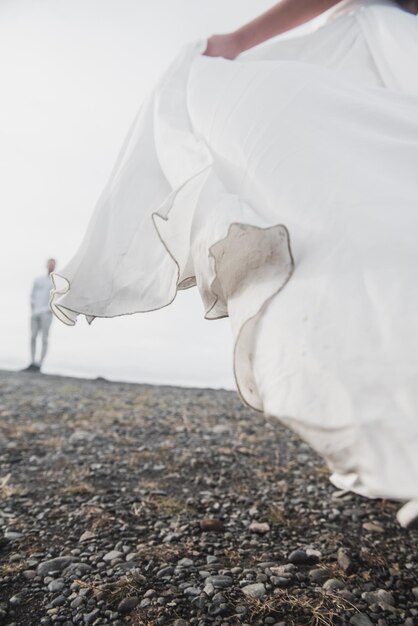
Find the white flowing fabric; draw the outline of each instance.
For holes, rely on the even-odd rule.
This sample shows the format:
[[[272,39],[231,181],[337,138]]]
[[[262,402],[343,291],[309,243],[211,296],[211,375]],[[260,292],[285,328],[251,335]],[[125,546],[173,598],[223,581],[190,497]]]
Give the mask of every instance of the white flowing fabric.
[[[80,313],[92,319],[155,310],[172,302],[178,290],[198,285],[208,319],[230,316],[235,341],[234,368],[239,394],[249,406],[282,419],[324,457],[334,472],[334,483],[371,497],[418,498],[418,242],[418,19],[389,0],[341,2],[322,26],[305,36],[278,37],[231,60],[202,56],[206,41],[191,44],[181,52],[142,107],[130,131],[112,175],[98,203],[81,246],[60,274],[54,273],[51,309],[64,323],[73,324]]]

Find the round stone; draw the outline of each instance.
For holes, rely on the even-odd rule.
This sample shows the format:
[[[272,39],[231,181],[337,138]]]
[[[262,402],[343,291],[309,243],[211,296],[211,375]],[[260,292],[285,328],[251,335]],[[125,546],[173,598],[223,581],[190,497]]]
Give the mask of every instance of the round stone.
[[[337,590],[342,589],[346,586],[344,584],[341,580],[333,578],[328,580],[323,584],[323,588],[327,590]]]
[[[264,584],[262,583],[253,583],[255,584],[250,584],[243,587],[242,591],[245,595],[259,599],[263,598],[264,597],[266,593],[266,589]]]
[[[121,601],[118,606],[117,609],[119,613],[126,614],[130,613],[139,603],[139,598],[136,596],[128,596]]]

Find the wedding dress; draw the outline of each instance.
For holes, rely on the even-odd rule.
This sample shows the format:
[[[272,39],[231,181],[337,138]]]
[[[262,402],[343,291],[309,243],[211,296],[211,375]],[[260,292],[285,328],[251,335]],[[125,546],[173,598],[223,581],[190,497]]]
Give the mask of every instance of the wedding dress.
[[[207,41],[194,42],[184,48],[142,106],[130,130],[112,174],[92,216],[86,234],[76,254],[60,272],[52,274],[51,311],[66,324],[74,324],[79,313],[92,319],[155,310],[172,302],[178,290],[198,286],[208,320],[229,316],[234,338],[234,370],[239,395],[250,407],[281,419],[326,459],[337,485],[373,498],[418,499],[418,19],[389,0],[341,2],[313,32],[277,37],[240,55],[234,61],[202,55]]]

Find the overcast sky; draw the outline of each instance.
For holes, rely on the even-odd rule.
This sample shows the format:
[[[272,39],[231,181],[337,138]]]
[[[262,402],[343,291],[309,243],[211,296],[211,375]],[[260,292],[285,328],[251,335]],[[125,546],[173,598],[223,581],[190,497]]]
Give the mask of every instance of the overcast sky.
[[[113,166],[123,139],[141,102],[185,43],[235,28],[276,3],[269,0],[0,0],[0,170],[1,174],[0,197],[1,217],[0,240],[0,367],[14,369],[26,366],[29,361],[29,296],[33,278],[43,273],[46,258],[56,256],[59,267],[66,264],[78,247],[97,199]],[[96,319],[90,327],[81,316],[75,327],[68,327],[55,320],[50,335],[50,350],[45,363],[45,372],[91,377],[99,375],[121,380],[233,388],[232,345],[228,320],[208,321],[203,319],[203,309],[197,290],[181,292],[171,306],[156,312],[104,320]]]

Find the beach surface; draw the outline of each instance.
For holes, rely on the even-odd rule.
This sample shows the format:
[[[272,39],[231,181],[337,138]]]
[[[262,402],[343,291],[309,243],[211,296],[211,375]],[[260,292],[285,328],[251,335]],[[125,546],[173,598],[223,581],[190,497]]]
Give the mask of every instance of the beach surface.
[[[120,383],[0,370],[0,623],[9,626],[92,625],[197,626],[216,625],[328,626],[418,625],[418,532],[403,531],[394,520],[398,503],[367,499],[334,490],[328,479],[329,472],[320,458],[276,420],[249,410],[232,391]]]

